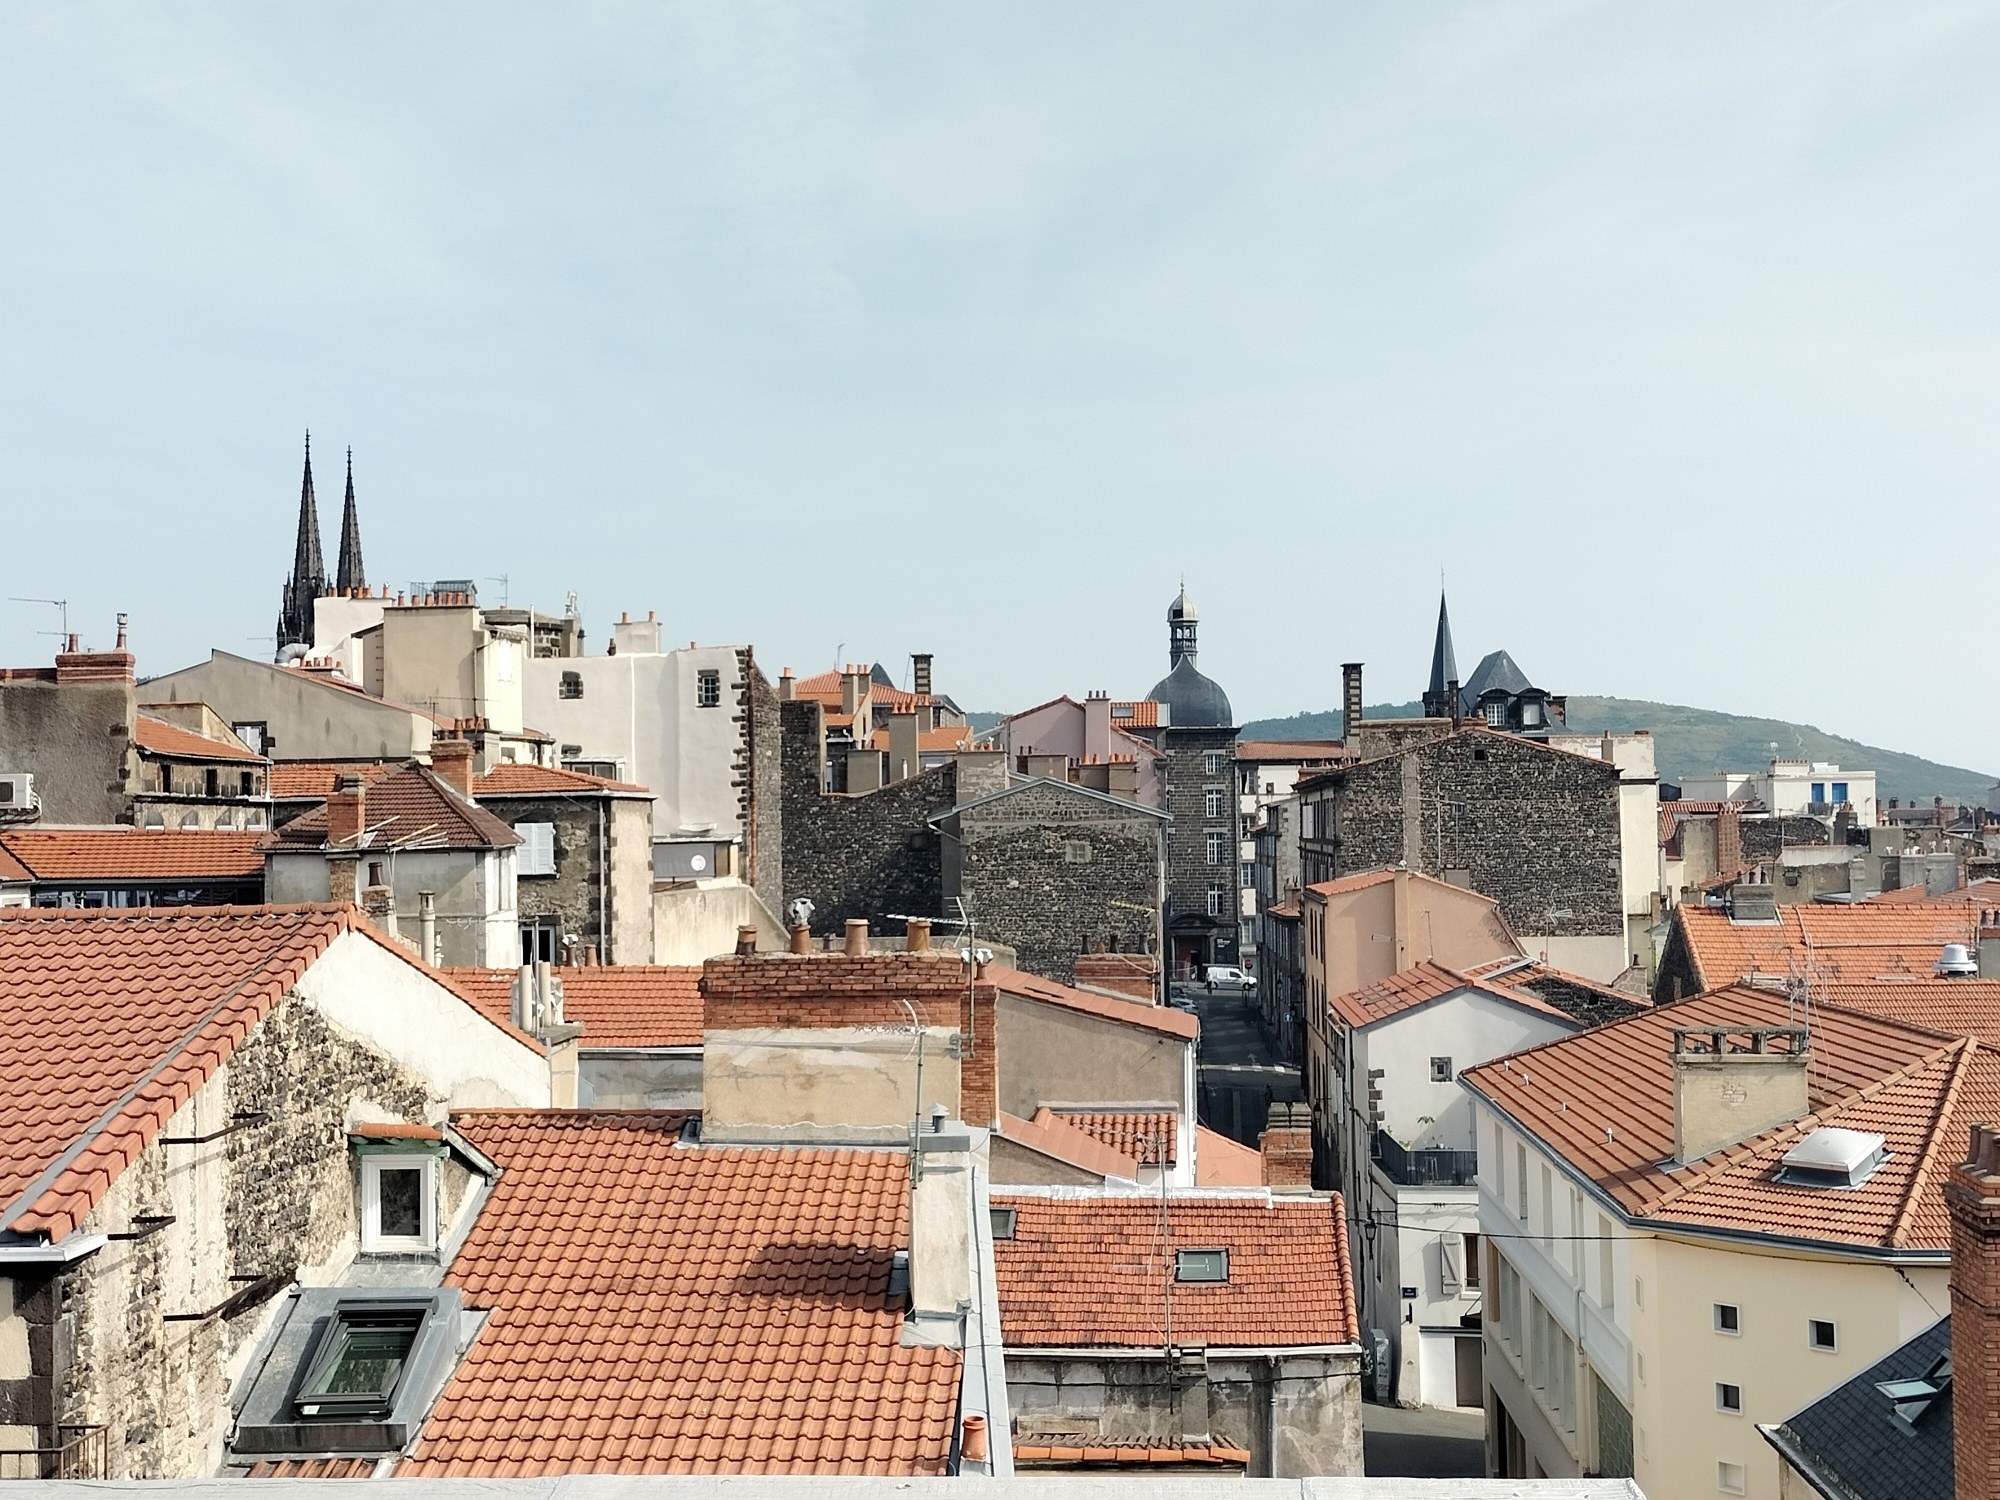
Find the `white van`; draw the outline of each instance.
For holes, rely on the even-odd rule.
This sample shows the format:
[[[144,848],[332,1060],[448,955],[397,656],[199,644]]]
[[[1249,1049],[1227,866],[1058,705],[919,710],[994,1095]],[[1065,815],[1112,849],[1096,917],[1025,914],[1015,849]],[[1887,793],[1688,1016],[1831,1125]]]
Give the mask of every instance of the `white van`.
[[[1225,965],[1210,965],[1203,970],[1203,983],[1209,992],[1228,990],[1246,992],[1256,990],[1257,978],[1238,967]]]

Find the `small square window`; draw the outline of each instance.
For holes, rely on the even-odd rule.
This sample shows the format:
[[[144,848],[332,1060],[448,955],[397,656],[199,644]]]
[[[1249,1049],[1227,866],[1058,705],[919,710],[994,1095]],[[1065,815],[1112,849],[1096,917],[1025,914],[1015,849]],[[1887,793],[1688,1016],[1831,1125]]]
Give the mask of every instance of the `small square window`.
[[[1175,1277],[1177,1282],[1196,1282],[1211,1283],[1226,1282],[1228,1278],[1228,1253],[1226,1249],[1193,1249],[1177,1251]]]
[[[1747,1493],[1747,1473],[1744,1465],[1727,1461],[1717,1461],[1717,1488],[1726,1494],[1741,1495]]]
[[[990,1208],[991,1233],[995,1240],[1011,1240],[1015,1238],[1018,1215],[1016,1208]]]
[[[1718,1381],[1715,1386],[1715,1394],[1716,1410],[1732,1414],[1742,1414],[1742,1393],[1739,1385]]]
[[[1454,1077],[1453,1060],[1447,1056],[1435,1056],[1430,1059],[1430,1078],[1433,1083],[1450,1083]]]
[[[1716,1331],[1729,1334],[1740,1334],[1740,1310],[1737,1305],[1717,1303],[1713,1305],[1713,1326]]]
[[[712,708],[720,705],[721,693],[719,672],[715,670],[703,670],[698,673],[697,684],[697,707]]]
[[[1069,840],[1064,843],[1064,859],[1066,863],[1077,864],[1086,864],[1091,862],[1092,846],[1087,841]]]
[[[1837,1328],[1832,1320],[1809,1320],[1809,1346],[1816,1351],[1833,1352],[1837,1350]]]
[[[425,1252],[436,1248],[436,1162],[434,1156],[400,1152],[384,1152],[362,1157],[362,1206],[361,1249],[372,1252]]]
[[[560,674],[559,685],[559,698],[566,700],[578,700],[584,696],[583,682],[580,673],[572,671],[565,671]]]

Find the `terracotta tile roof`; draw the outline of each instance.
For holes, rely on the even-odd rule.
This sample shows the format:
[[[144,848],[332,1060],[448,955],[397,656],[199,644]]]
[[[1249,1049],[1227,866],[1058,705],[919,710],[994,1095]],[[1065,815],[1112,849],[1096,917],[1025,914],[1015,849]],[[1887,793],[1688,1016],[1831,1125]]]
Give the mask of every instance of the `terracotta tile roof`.
[[[1671,805],[1663,803],[1658,810],[1657,842],[1664,846],[1672,842],[1677,834],[1679,821],[1672,809]]]
[[[442,1139],[442,1133],[437,1127],[406,1122],[365,1122],[350,1127],[347,1132],[351,1138],[389,1140],[407,1139],[435,1141]]]
[[[962,1366],[959,1351],[901,1346],[901,1310],[888,1294],[893,1251],[907,1243],[907,1155],[888,1151],[681,1147],[682,1114],[546,1111],[462,1113],[456,1127],[504,1170],[447,1279],[491,1317],[447,1386],[399,1477],[526,1477],[576,1472],[943,1474],[952,1443]]]
[[[999,1135],[1040,1154],[1103,1177],[1135,1181],[1140,1165],[1128,1154],[1121,1153],[1094,1136],[1074,1127],[1061,1116],[1042,1106],[1030,1121],[1004,1111],[999,1112]]]
[[[1724,910],[1683,904],[1675,909],[1677,927],[1684,937],[1703,989],[1714,988],[1753,973],[1782,975],[1811,963],[1815,977],[1829,981],[1865,979],[1888,974],[1931,975],[1944,943],[1976,940],[1976,915],[1968,906],[1881,906],[1863,903],[1854,905],[1791,904],[1778,906],[1778,923],[1733,923]]]
[[[1944,1034],[1975,1037],[1983,1046],[2000,1051],[2000,978],[1902,976],[1855,982],[1833,982],[1811,987],[1815,1003],[1829,1003],[1885,1017]]]
[[[6,849],[4,842],[0,842],[0,882],[27,882],[32,880],[33,873]]]
[[[1174,1112],[1126,1112],[1059,1109],[1054,1112],[1069,1126],[1091,1136],[1124,1155],[1147,1165],[1158,1165],[1161,1145],[1165,1146],[1165,1160],[1170,1165],[1178,1163],[1178,1118]]]
[[[1247,1451],[1213,1443],[1203,1444],[1168,1438],[1092,1438],[1078,1444],[1039,1440],[1015,1441],[1012,1452],[1016,1463],[1036,1467],[1078,1467],[1138,1469],[1188,1465],[1240,1468],[1248,1465],[1251,1456]]]
[[[1300,918],[1301,912],[1295,899],[1273,905],[1266,909],[1266,916],[1295,920]]]
[[[522,842],[512,829],[489,812],[462,799],[428,768],[406,764],[368,784],[365,789],[363,847],[460,848],[512,847]],[[271,837],[272,848],[321,849],[326,845],[327,811],[322,805],[281,826]]]
[[[277,800],[323,800],[333,793],[338,777],[343,774],[359,775],[366,786],[400,768],[401,763],[274,762],[267,781],[271,797]]]
[[[349,908],[315,907],[86,909],[0,908],[0,1228],[61,1238],[72,1232],[105,1191],[339,934],[365,923]]]
[[[1131,727],[1154,728],[1159,726],[1158,705],[1157,701],[1148,700],[1114,700],[1111,705],[1111,722],[1114,727]]]
[[[0,833],[0,845],[37,880],[70,882],[98,880],[149,881],[261,877],[264,865],[262,849],[269,836],[263,831],[197,830],[146,830],[122,827],[94,829],[20,829]]]
[[[1040,1194],[994,1193],[993,1204],[1016,1209],[1014,1238],[994,1243],[1004,1339],[1010,1347],[1148,1346],[1163,1342],[1163,1288],[1171,1297],[1173,1338],[1228,1348],[1353,1344],[1358,1337],[1342,1204],[1339,1196],[1276,1196],[1263,1192],[1183,1190],[1168,1195],[1170,1249],[1228,1249],[1228,1280],[1218,1283],[1175,1282],[1161,1243],[1161,1200],[1150,1192],[1122,1196],[1057,1189]]]
[[[609,793],[652,796],[647,787],[562,769],[502,762],[473,782],[475,798],[561,794],[588,795]]]
[[[919,731],[919,753],[938,753],[968,748],[975,737],[970,725],[952,725],[933,730]],[[890,747],[890,730],[877,728],[870,736],[869,744],[874,750],[887,751]]]
[[[939,701],[936,695],[921,696],[876,680],[871,676],[866,679],[866,695],[877,712],[904,711],[914,707],[933,704]],[[798,698],[809,698],[838,705],[842,699],[842,674],[836,670],[828,671],[795,680],[794,695]]]
[[[379,1461],[375,1456],[352,1458],[336,1458],[265,1460],[252,1464],[247,1473],[248,1478],[305,1479],[367,1479],[372,1477]]]
[[[1261,1153],[1207,1127],[1196,1125],[1196,1181],[1200,1187],[1255,1187],[1263,1184],[1263,1158]]]
[[[1117,999],[1105,994],[1080,990],[1048,979],[991,964],[984,971],[984,982],[993,985],[1000,993],[1037,1000],[1192,1041],[1199,1035],[1199,1023],[1196,1017],[1168,1007]]]
[[[1677,1027],[1794,1025],[1798,1012],[1781,993],[1735,985],[1465,1070],[1466,1086],[1493,1102],[1596,1184],[1632,1218],[1873,1249],[1943,1252],[1949,1228],[1938,1183],[1976,1121],[2000,1117],[2000,1055],[1976,1044],[1830,1004],[1814,1006],[1808,1085],[1811,1114],[1683,1167],[1674,1167],[1672,1032]],[[1837,1191],[1776,1182],[1778,1159],[1805,1135],[1823,1125],[1885,1135],[1890,1159],[1860,1187]]]
[[[1380,869],[1308,885],[1304,889],[1325,897],[1341,895],[1393,881],[1399,872],[1391,869]],[[1468,887],[1450,886],[1453,890],[1462,892],[1497,908],[1497,900]],[[1410,880],[1425,882],[1435,886],[1446,886],[1451,883],[1412,870],[1409,874]]]
[[[1988,878],[1974,881],[1953,891],[1931,896],[1923,885],[1914,885],[1883,892],[1866,899],[1865,905],[1916,906],[1953,906],[1964,905],[2000,907],[2000,879]]]
[[[565,1019],[585,1027],[580,1046],[586,1050],[606,1048],[699,1048],[703,1040],[703,1004],[699,989],[701,966],[591,965],[559,968],[552,971],[562,984]],[[442,971],[467,998],[491,1018],[505,1023],[512,1015],[512,993],[517,970],[505,968],[452,967]]]
[[[240,744],[214,739],[172,723],[139,713],[135,719],[134,741],[142,752],[187,759],[264,764],[266,758]]]
[[[1329,998],[1328,1005],[1349,1027],[1362,1028],[1461,990],[1473,989],[1561,1020],[1594,1024],[1605,1018],[1605,1007],[1615,1016],[1643,1006],[1643,1000],[1536,963],[1514,958],[1491,961],[1459,973],[1428,959],[1356,992]]]

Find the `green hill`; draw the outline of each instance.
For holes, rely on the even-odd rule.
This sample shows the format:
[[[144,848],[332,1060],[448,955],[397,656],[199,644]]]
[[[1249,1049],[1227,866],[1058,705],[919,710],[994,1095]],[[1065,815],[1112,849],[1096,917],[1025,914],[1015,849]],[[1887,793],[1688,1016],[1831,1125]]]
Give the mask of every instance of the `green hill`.
[[[1572,695],[1566,700],[1569,730],[1590,733],[1650,730],[1654,736],[1660,775],[1667,782],[1714,770],[1751,770],[1768,763],[1774,741],[1780,755],[1832,762],[1852,770],[1876,770],[1879,797],[1927,801],[1934,796],[1982,807],[1995,776],[1865,744],[1804,725],[1688,707],[1619,698]],[[1342,736],[1342,716],[1337,709],[1255,721],[1241,727],[1246,739],[1322,739]],[[1419,703],[1369,706],[1368,717],[1412,717],[1422,712]]]

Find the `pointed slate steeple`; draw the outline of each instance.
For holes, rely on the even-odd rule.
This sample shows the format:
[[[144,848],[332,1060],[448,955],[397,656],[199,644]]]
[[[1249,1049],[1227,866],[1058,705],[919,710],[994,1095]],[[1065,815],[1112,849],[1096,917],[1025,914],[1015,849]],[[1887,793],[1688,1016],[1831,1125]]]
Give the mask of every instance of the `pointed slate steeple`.
[[[1423,695],[1423,709],[1426,717],[1453,717],[1455,705],[1453,701],[1459,690],[1458,677],[1445,597],[1441,590],[1440,607],[1429,684]]]
[[[310,436],[307,432],[294,567],[285,584],[276,633],[276,658],[283,660],[288,647],[298,644],[310,645],[313,634],[313,602],[327,590],[310,461]]]
[[[350,446],[347,456],[347,477],[335,589],[343,593],[357,592],[367,588],[360,539],[352,467],[352,451]]]

